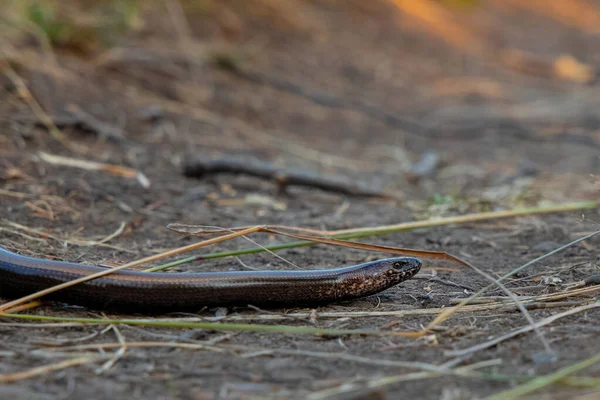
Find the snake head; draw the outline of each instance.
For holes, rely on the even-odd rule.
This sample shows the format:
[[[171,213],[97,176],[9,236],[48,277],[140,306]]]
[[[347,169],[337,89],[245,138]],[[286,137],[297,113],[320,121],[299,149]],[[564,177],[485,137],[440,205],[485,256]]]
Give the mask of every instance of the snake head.
[[[422,264],[419,259],[412,257],[398,257],[373,261],[353,267],[348,276],[340,281],[341,287],[345,298],[354,298],[374,294],[396,285],[412,277],[419,272]]]
[[[411,278],[418,273],[421,267],[422,263],[418,258],[410,257],[400,257],[396,258],[381,260],[382,265],[386,270],[385,274],[394,279],[398,283]]]

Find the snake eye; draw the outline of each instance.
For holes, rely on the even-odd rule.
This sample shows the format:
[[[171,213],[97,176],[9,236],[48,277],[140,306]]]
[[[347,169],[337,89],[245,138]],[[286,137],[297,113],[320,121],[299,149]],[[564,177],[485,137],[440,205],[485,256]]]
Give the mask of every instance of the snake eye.
[[[397,261],[393,263],[392,267],[396,270],[401,270],[403,267],[403,263],[398,261]]]

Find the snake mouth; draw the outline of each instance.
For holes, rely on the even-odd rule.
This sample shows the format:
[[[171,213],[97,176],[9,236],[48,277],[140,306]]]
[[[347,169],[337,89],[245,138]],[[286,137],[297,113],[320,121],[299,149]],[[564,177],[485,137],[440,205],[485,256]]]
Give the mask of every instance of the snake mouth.
[[[410,257],[405,260],[406,264],[406,265],[402,272],[402,275],[404,279],[408,279],[412,277],[418,273],[420,271],[422,264],[421,260],[417,258]]]
[[[405,271],[407,272],[411,272],[415,274],[420,271],[422,264],[421,260],[417,258],[411,257],[407,257],[405,261],[407,265],[405,267]]]
[[[406,280],[411,278],[417,274],[421,270],[422,263],[420,259],[413,257],[403,257],[399,258],[387,260],[388,261],[386,265],[389,269],[387,271],[387,276],[393,277],[392,279],[395,283],[399,283]]]

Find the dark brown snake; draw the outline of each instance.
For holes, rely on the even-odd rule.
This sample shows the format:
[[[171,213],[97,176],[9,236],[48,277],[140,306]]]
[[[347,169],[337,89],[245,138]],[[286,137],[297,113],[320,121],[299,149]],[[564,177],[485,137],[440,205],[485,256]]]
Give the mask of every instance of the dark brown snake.
[[[99,309],[111,309],[120,311],[149,312],[199,309],[205,306],[252,305],[269,307],[319,304],[352,299],[375,294],[412,277],[420,270],[421,260],[410,257],[399,257],[379,260],[349,267],[327,270],[271,271],[210,272],[202,273],[156,273],[120,270],[109,275],[75,285],[48,295],[45,299]],[[0,247],[0,298],[17,298],[106,269],[100,267],[26,257],[8,251]]]

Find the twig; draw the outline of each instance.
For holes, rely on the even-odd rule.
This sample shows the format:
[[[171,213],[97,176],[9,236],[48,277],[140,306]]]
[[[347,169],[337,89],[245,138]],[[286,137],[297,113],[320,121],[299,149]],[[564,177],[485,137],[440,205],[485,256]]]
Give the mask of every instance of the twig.
[[[118,165],[102,163],[54,155],[43,152],[39,152],[38,155],[42,160],[53,165],[65,166],[83,169],[93,171],[102,171],[117,176],[136,179],[144,188],[148,188],[150,185],[150,181],[142,172],[129,168]]]
[[[192,160],[187,161],[184,167],[184,174],[189,177],[203,177],[207,175],[221,173],[244,174],[274,181],[277,185],[279,193],[285,193],[287,187],[292,185],[312,187],[328,191],[354,196],[389,198],[393,199],[399,196],[375,189],[359,185],[345,178],[338,176],[326,176],[313,171],[279,168],[270,163],[253,158],[230,157],[215,159],[197,157]]]

